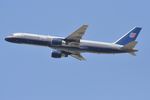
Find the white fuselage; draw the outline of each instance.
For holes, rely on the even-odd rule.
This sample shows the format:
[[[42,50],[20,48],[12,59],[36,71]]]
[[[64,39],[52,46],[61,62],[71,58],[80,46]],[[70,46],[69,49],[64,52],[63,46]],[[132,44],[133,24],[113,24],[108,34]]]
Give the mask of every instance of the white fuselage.
[[[29,44],[42,46],[46,46],[50,47],[54,49],[62,50],[72,52],[76,51],[80,52],[84,52],[99,53],[124,53],[127,51],[122,51],[121,49],[122,45],[120,45],[112,43],[101,42],[85,40],[80,40],[80,42],[79,46],[76,46],[76,44],[74,42],[67,44],[65,42],[61,45],[56,45],[58,46],[52,45],[51,46],[51,41],[54,39],[65,39],[62,37],[58,37],[46,35],[41,35],[25,33],[16,33],[12,35],[7,37],[6,40],[10,42],[25,44]]]

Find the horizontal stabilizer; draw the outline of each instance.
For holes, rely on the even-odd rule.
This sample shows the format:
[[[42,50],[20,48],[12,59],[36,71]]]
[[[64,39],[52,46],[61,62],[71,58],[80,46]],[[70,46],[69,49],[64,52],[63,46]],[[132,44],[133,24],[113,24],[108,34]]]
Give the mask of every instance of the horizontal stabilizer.
[[[137,53],[133,52],[128,53],[132,55],[132,56],[136,56],[136,54]]]
[[[123,46],[121,49],[128,50],[133,49],[136,45],[138,42],[137,41],[133,41]]]

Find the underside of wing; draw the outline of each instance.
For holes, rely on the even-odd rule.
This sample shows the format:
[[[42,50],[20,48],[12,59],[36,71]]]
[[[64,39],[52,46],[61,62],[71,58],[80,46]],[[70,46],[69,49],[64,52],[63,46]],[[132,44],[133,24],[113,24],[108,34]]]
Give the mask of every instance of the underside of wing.
[[[82,37],[84,34],[88,26],[89,25],[84,25],[82,26],[70,35],[64,39],[67,41],[74,42],[78,42],[79,44],[80,40],[81,38],[82,40]]]

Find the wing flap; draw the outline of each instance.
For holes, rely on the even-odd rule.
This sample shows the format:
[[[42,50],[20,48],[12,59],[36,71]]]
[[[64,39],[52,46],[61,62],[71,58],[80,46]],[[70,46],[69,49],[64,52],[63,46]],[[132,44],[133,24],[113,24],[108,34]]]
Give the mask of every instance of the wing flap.
[[[62,51],[71,56],[81,61],[83,60],[87,60],[81,55],[81,53],[77,51],[66,50],[68,51],[65,50],[62,50]]]

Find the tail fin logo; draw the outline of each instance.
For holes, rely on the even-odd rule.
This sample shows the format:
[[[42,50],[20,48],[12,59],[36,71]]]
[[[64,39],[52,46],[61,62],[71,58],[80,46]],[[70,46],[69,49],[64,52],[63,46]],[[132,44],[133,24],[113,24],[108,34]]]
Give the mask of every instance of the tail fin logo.
[[[135,38],[137,34],[135,33],[131,33],[130,36],[130,38]]]

